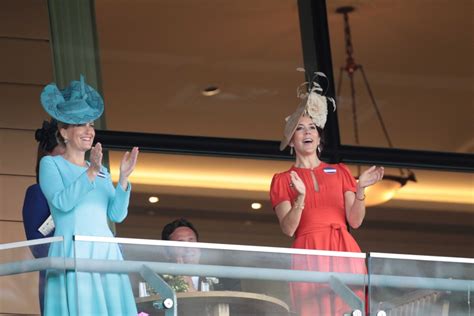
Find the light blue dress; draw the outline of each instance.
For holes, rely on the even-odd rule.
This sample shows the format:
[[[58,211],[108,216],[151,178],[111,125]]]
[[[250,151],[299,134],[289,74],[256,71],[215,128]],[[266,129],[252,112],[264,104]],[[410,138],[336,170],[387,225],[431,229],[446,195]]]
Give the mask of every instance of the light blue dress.
[[[91,182],[87,176],[86,167],[81,167],[71,163],[61,156],[45,156],[40,163],[40,186],[48,202],[56,227],[55,236],[64,236],[64,245],[57,243],[51,244],[49,256],[73,258],[76,251],[75,258],[87,258],[113,260],[124,260],[117,244],[109,243],[87,242],[72,242],[73,235],[114,237],[108,226],[107,217],[114,222],[122,222],[127,215],[130,192],[130,184],[125,192],[120,185],[114,188],[108,171],[103,167],[95,180]],[[89,316],[122,315],[138,315],[128,275],[111,273],[107,274],[80,272],[71,272],[63,273],[51,270],[47,274],[47,282],[45,296],[44,314],[53,316],[64,315],[85,315]]]

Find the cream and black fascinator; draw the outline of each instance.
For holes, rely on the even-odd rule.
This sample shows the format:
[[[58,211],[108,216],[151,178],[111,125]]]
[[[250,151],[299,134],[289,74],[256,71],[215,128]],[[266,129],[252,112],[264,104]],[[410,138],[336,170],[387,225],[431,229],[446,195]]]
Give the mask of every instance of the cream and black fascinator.
[[[325,92],[318,82],[318,79],[322,77],[327,81],[327,78],[325,74],[321,72],[315,72],[311,79],[301,84],[297,89],[297,97],[302,99],[295,112],[286,118],[286,123],[284,131],[284,135],[280,145],[280,150],[284,150],[288,145],[292,138],[301,117],[306,115],[311,118],[315,125],[322,129],[323,129],[326,123],[328,111],[328,101],[332,103],[334,112],[336,109],[336,104],[333,98],[324,96]],[[304,69],[298,68],[297,71],[304,71]]]

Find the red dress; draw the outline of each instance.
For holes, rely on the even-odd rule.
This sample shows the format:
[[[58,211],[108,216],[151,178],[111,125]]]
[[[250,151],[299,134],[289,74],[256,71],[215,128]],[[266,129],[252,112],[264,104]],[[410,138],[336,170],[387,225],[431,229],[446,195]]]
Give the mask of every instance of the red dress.
[[[348,191],[356,192],[356,181],[346,166],[342,164],[331,165],[321,162],[319,166],[313,169],[298,168],[294,167],[287,171],[274,175],[271,186],[270,195],[273,208],[284,201],[289,201],[292,206],[298,194],[291,184],[290,171],[295,171],[302,180],[306,187],[305,204],[298,227],[295,233],[293,248],[354,252],[360,252],[360,248],[347,229],[344,201],[344,193]],[[314,283],[292,283],[290,288],[294,307],[298,315],[304,316],[323,315],[342,315],[351,309],[326,285]],[[292,265],[292,269],[329,272],[333,271],[365,274],[366,270],[363,259],[356,259],[330,256],[294,255]],[[364,296],[363,286],[354,291],[362,300]]]

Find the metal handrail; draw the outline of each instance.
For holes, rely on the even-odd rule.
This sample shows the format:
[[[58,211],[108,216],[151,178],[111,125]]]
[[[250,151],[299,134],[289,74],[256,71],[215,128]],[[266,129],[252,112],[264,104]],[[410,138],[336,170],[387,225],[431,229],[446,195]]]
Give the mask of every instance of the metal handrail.
[[[217,277],[295,282],[329,283],[331,277],[336,277],[346,285],[366,286],[368,274],[361,274],[296,270],[252,267],[193,264],[183,264],[164,262],[121,260],[106,260],[52,257],[18,261],[0,264],[0,276],[52,269],[87,272],[110,273],[139,273],[141,268],[145,265],[149,267],[155,272],[159,274],[202,276],[207,276],[211,275]],[[467,280],[435,278],[370,274],[371,285],[376,286],[440,290],[449,291],[465,291],[474,288],[474,280]]]

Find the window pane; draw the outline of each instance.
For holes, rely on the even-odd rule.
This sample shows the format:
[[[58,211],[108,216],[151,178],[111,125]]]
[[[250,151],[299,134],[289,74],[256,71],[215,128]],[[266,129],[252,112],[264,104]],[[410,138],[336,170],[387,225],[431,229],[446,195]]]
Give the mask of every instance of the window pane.
[[[474,116],[473,79],[473,39],[472,16],[473,2],[468,0],[452,2],[442,0],[430,1],[378,1],[356,1],[356,10],[349,14],[354,61],[362,66],[394,147],[399,148],[468,153],[474,153],[472,121]],[[353,78],[356,95],[356,110],[360,145],[378,147],[389,147],[372,103],[360,69],[355,71]],[[343,15],[335,12],[339,5],[347,5],[347,1],[328,1],[328,14],[336,88],[340,77],[340,68],[346,66],[346,58]],[[349,75],[344,71],[338,105],[338,114],[342,144],[356,144],[354,128]]]
[[[297,4],[295,0],[232,1],[207,0],[203,1],[145,0],[114,1],[96,0],[97,23],[106,111],[107,128],[113,130],[189,135],[278,140],[282,133],[284,118],[292,112],[297,105],[296,88],[304,79],[303,73],[295,72],[296,67],[303,66]],[[203,96],[202,91],[210,87],[217,87],[221,92],[213,96]]]

